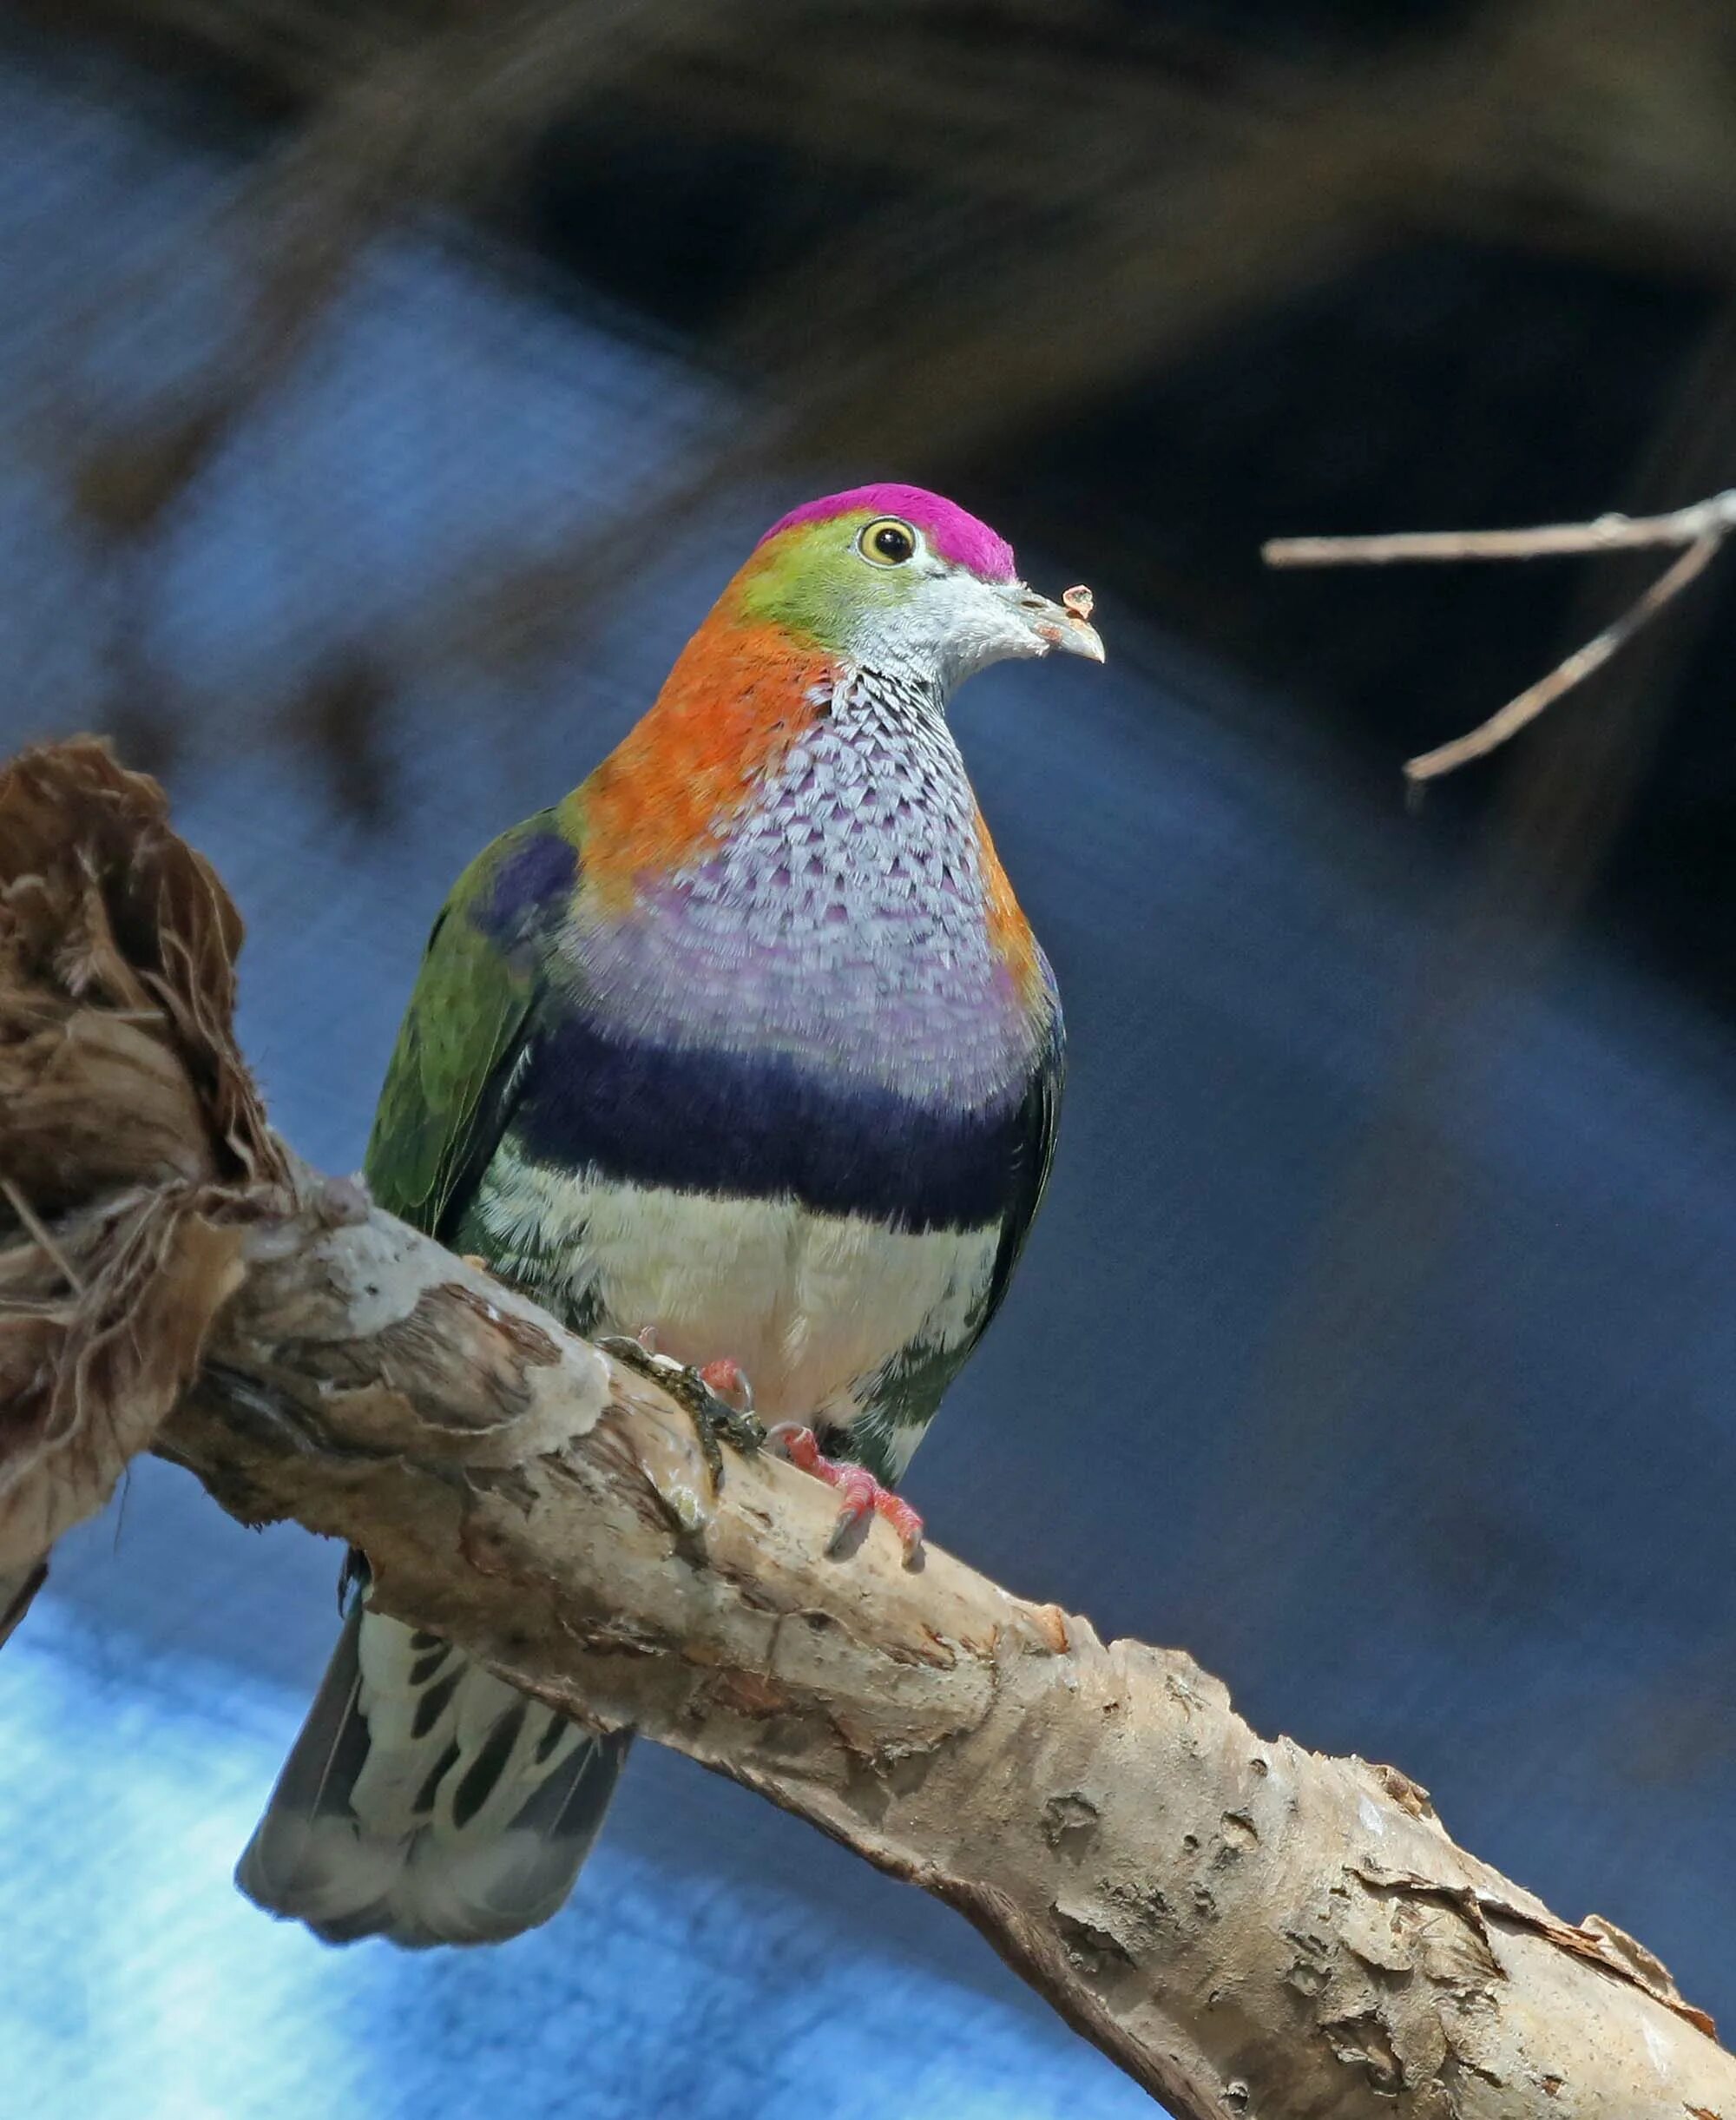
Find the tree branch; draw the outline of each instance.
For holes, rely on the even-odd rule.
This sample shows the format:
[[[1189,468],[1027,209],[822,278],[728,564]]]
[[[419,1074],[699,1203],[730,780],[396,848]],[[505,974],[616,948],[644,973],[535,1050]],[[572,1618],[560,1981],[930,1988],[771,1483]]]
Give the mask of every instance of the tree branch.
[[[90,744],[29,754],[0,780],[0,1169],[31,1206],[0,1232],[0,1578],[27,1576],[57,1530],[98,1504],[128,1451],[155,1441],[246,1522],[287,1517],[366,1549],[382,1608],[458,1642],[518,1685],[599,1728],[631,1724],[746,1785],[958,1909],[1072,2025],[1186,2120],[1317,2115],[1429,2120],[1662,2120],[1736,2111],[1736,2065],[1647,1954],[1603,1923],[1569,1924],[1450,1841],[1420,1790],[1397,1772],[1258,1737],[1185,1654],[1099,1640],[1086,1621],[1016,1598],[937,1550],[912,1571],[884,1525],[844,1558],[827,1557],[832,1498],[773,1457],[731,1458],[719,1491],[680,1405],[514,1294],[370,1205],[357,1186],[301,1170],[275,1146],[229,1041],[226,978],[238,931],[214,877],[166,829],[160,795]]]
[[[1496,560],[1598,553],[1660,546],[1682,546],[1724,537],[1736,525],[1736,489],[1728,489],[1707,499],[1664,514],[1637,517],[1614,511],[1586,522],[1502,530],[1382,533],[1370,535],[1299,537],[1268,539],[1261,548],[1263,560],[1276,568],[1391,563],[1394,562]]]
[[[1279,568],[1423,561],[1507,560],[1675,545],[1687,548],[1611,622],[1470,732],[1404,762],[1404,772],[1413,790],[1495,750],[1599,669],[1707,568],[1736,524],[1736,489],[1728,489],[1705,500],[1666,514],[1638,518],[1612,512],[1589,522],[1497,530],[1389,533],[1362,536],[1292,537],[1268,540],[1261,549],[1266,563]]]

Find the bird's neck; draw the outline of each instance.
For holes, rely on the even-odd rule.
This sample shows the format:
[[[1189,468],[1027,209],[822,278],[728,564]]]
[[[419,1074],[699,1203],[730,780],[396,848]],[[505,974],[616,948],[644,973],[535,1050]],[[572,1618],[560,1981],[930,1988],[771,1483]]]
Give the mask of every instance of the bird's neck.
[[[641,878],[672,874],[715,850],[794,746],[825,712],[843,669],[837,657],[774,625],[750,621],[727,602],[720,603],[681,654],[651,709],[567,800],[566,807],[586,846],[586,889],[595,905],[619,913],[631,906]]]

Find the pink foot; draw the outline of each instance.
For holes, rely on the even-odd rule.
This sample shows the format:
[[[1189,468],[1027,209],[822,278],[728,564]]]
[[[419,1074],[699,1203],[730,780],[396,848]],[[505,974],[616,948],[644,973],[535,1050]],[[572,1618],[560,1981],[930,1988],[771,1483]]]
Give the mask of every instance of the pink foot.
[[[733,1358],[722,1357],[700,1366],[698,1374],[709,1389],[736,1412],[746,1413],[753,1411],[753,1397],[750,1383],[740,1366]]]
[[[750,1383],[741,1366],[732,1358],[721,1357],[696,1367],[695,1373],[707,1387],[738,1412],[753,1412],[753,1397]],[[634,1336],[640,1348],[648,1355],[657,1356],[659,1333],[655,1324],[643,1324]]]
[[[871,1512],[880,1516],[893,1528],[904,1549],[906,1566],[913,1565],[922,1554],[924,1521],[911,1505],[880,1483],[868,1469],[851,1463],[831,1460],[822,1454],[812,1429],[790,1424],[770,1432],[773,1439],[781,1441],[790,1462],[836,1488],[842,1498],[838,1516],[827,1545],[827,1553],[836,1553],[852,1529]]]

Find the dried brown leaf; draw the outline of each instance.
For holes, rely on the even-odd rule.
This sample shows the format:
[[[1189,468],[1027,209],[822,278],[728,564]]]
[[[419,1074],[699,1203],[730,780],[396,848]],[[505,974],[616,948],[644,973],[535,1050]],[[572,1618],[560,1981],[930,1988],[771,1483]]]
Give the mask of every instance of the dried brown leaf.
[[[245,1228],[287,1179],[286,1163],[233,1040],[233,1017],[241,921],[213,869],[169,828],[164,793],[153,780],[122,768],[102,741],[85,739],[26,752],[0,772],[0,1630],[15,1625],[55,1537],[103,1505],[130,1456],[147,1447],[195,1373],[213,1318],[240,1282]]]
[[[111,1011],[82,1009],[44,1021],[47,1011],[10,1009],[0,992],[0,1173],[28,1199],[38,1215],[50,1218],[112,1187],[214,1178],[216,1168],[205,1115],[175,1052],[145,1027]]]
[[[98,1268],[82,1294],[73,1300],[28,1300],[20,1294],[27,1269],[15,1264],[0,1294],[0,1581],[19,1577],[36,1566],[60,1535],[103,1506],[130,1457],[147,1447],[195,1373],[212,1320],[243,1278],[244,1228],[234,1198],[213,1189],[175,1187],[139,1195],[108,1231]]]
[[[32,1140],[77,1101],[121,1117],[135,1093],[143,1099],[145,1148],[120,1140],[101,1155],[82,1126],[56,1152],[35,1156],[57,1169],[56,1192],[79,1193],[77,1155],[95,1155],[86,1191],[119,1178],[203,1173],[225,1180],[282,1181],[285,1166],[233,1037],[234,963],[243,934],[240,916],[209,864],[169,829],[165,796],[155,781],[120,767],[102,741],[86,738],[24,752],[0,774],[0,1169],[24,1184]],[[171,1088],[166,1062],[179,1070],[191,1094]],[[92,1030],[90,1015],[128,1019]]]

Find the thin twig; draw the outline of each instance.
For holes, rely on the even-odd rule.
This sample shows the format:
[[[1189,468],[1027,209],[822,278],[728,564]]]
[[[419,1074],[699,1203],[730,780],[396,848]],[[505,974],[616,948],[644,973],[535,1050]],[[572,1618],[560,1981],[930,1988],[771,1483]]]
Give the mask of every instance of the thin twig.
[[[0,1193],[3,1193],[21,1224],[44,1254],[58,1267],[69,1287],[82,1297],[86,1292],[85,1284],[51,1233],[36,1215],[23,1194],[10,1179],[0,1176]]]
[[[1262,547],[1262,559],[1273,567],[1378,564],[1397,562],[1505,559],[1589,553],[1661,545],[1686,545],[1723,537],[1736,527],[1736,487],[1663,516],[1633,517],[1612,512],[1589,522],[1500,530],[1410,532],[1339,537],[1304,537],[1268,540]]]
[[[1463,764],[1493,751],[1543,712],[1556,699],[1577,686],[1601,667],[1706,568],[1723,544],[1722,530],[1703,537],[1681,555],[1624,612],[1589,642],[1570,654],[1551,671],[1468,734],[1407,761],[1403,771],[1413,787],[1452,772]]]
[[[1310,537],[1268,540],[1261,549],[1266,563],[1275,567],[1385,563],[1394,562],[1528,558],[1552,555],[1575,555],[1673,544],[1688,547],[1617,619],[1470,733],[1405,762],[1404,773],[1413,789],[1492,752],[1598,669],[1706,568],[1736,524],[1736,488],[1729,488],[1697,504],[1662,515],[1636,517],[1612,512],[1590,522],[1502,530],[1416,532],[1341,537]]]

